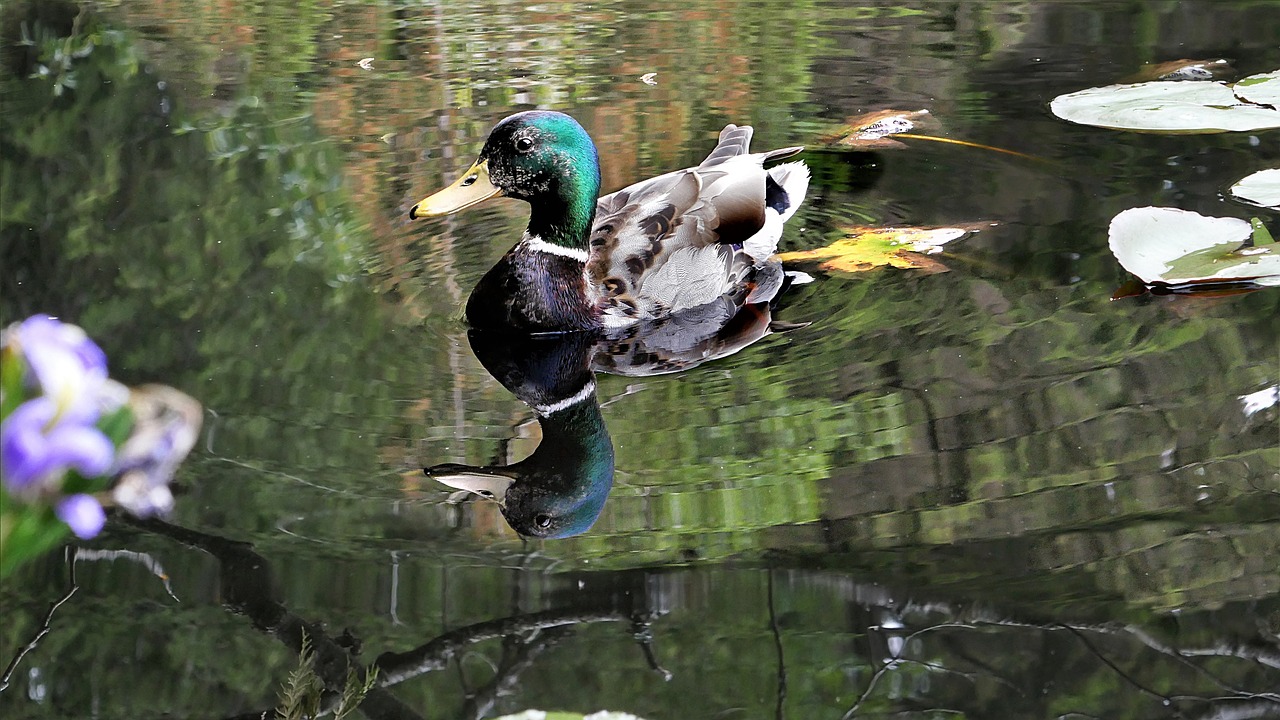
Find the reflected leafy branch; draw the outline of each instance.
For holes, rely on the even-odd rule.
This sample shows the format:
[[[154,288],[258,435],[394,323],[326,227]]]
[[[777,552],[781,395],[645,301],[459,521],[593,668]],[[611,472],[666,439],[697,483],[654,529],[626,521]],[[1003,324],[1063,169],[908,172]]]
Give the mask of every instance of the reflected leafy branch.
[[[1271,649],[1245,643],[1222,643],[1206,647],[1180,648],[1159,640],[1143,629],[1127,624],[1040,623],[996,616],[990,610],[960,610],[936,603],[916,610],[952,613],[957,619],[928,625],[901,636],[903,649],[911,642],[943,630],[980,631],[990,628],[1009,628],[1048,633],[1065,631],[1077,639],[1086,650],[1111,672],[1141,693],[1160,702],[1162,706],[1209,706],[1203,717],[1249,717],[1274,713],[1280,703],[1280,694],[1273,691],[1255,692],[1234,686],[1209,669],[1189,659],[1196,656],[1226,657],[1244,660],[1268,668],[1276,667],[1277,653]],[[1097,637],[1130,637],[1154,652],[1174,659],[1224,692],[1217,695],[1160,692],[1112,659],[1096,642]],[[877,668],[856,702],[845,712],[844,719],[856,717],[872,697],[884,676],[900,667],[911,665],[962,677],[975,684],[980,678],[989,678],[1023,695],[1017,685],[1002,676],[991,666],[944,642],[951,654],[978,668],[977,672],[967,672],[947,667],[941,663],[898,657]],[[1091,717],[1082,713],[1069,713],[1058,717]],[[944,712],[931,708],[928,712]]]
[[[975,685],[981,675],[987,674],[961,671],[946,667],[938,663],[902,658],[896,658],[891,662],[885,664],[878,668],[871,678],[866,689],[850,709],[842,716],[842,720],[851,720],[858,716],[858,712],[870,697],[881,678],[890,672],[908,665],[921,667],[927,670],[961,677]],[[991,674],[997,681],[1013,690],[1017,691],[1016,685],[992,673]],[[955,713],[963,715],[961,711],[936,708],[928,708],[927,712],[944,712]]]
[[[504,648],[504,658],[495,671],[495,676],[474,692],[469,692],[461,715],[478,720],[490,714],[496,704],[498,698],[511,692],[522,673],[531,666],[543,654],[554,647],[563,639],[569,636],[572,628],[560,627],[538,632],[533,638],[527,641],[517,641]]]
[[[226,604],[231,610],[249,618],[256,629],[276,637],[297,653],[307,652],[312,671],[324,686],[321,713],[332,712],[343,704],[344,691],[353,682],[371,685],[359,709],[370,718],[416,720],[422,717],[384,689],[431,671],[443,670],[469,647],[487,640],[503,638],[512,640],[492,679],[467,697],[466,715],[479,718],[487,714],[498,698],[511,689],[522,672],[581,623],[630,622],[632,628],[647,628],[656,614],[608,608],[554,610],[514,615],[458,628],[405,652],[385,652],[375,661],[376,678],[372,683],[364,668],[353,662],[346,642],[329,637],[322,624],[296,616],[270,595],[272,583],[270,564],[247,543],[230,540],[159,521],[129,519],[130,524],[210,554],[219,561]],[[238,715],[234,720],[272,717],[273,709]],[[661,670],[647,645],[641,640],[651,667]]]
[[[384,653],[375,661],[382,675],[384,685],[395,685],[422,674],[443,669],[468,646],[484,641],[586,623],[605,622],[626,622],[632,617],[621,610],[597,610],[556,610],[531,613],[472,624],[443,634],[409,651]]]
[[[1212,702],[1250,700],[1262,700],[1280,705],[1280,692],[1252,692],[1230,686],[1218,676],[1202,666],[1189,660],[1187,656],[1209,655],[1247,660],[1274,667],[1274,658],[1254,649],[1241,646],[1230,648],[1221,646],[1205,650],[1175,648],[1159,642],[1143,631],[1128,625],[1118,626],[1086,627],[1063,624],[1057,626],[1069,630],[1093,653],[1105,664],[1128,682],[1144,692],[1166,701],[1195,701]],[[1190,695],[1173,695],[1167,696],[1142,686],[1108,659],[1087,637],[1088,632],[1111,634],[1121,632],[1137,639],[1149,648],[1164,655],[1171,657],[1205,677],[1231,695],[1210,698]]]
[[[1108,667],[1118,676],[1142,693],[1166,702],[1170,701],[1170,697],[1156,691],[1142,684],[1111,660],[1079,629],[1066,625],[1058,625],[1063,629],[1067,630],[1075,635],[1080,642],[1104,664]]]
[[[1254,660],[1262,664],[1280,669],[1280,652],[1270,652],[1245,646],[1178,649],[1161,642],[1143,629],[1130,625],[1124,625],[1120,629],[1137,639],[1149,648],[1164,655],[1177,659],[1181,664],[1194,670],[1212,681],[1219,687],[1238,696],[1244,696],[1252,694],[1229,685],[1217,675],[1201,665],[1190,661],[1190,657],[1207,656],[1231,657]],[[1264,695],[1280,698],[1276,693],[1265,693]]]
[[[343,691],[352,675],[362,684],[366,679],[365,670],[354,663],[344,643],[329,637],[321,623],[309,621],[294,614],[270,594],[274,585],[270,563],[253,549],[251,544],[215,536],[154,519],[143,520],[124,518],[128,522],[142,529],[205,552],[217,559],[221,567],[220,578],[227,608],[249,618],[255,628],[275,637],[301,656],[306,643],[314,653],[313,670],[324,686],[321,708],[324,713],[333,712],[343,701]],[[360,707],[368,717],[404,720],[420,720],[420,715],[380,688],[370,689]],[[237,716],[236,720],[273,717],[273,708]]]
[[[76,548],[68,546],[65,551],[65,562],[68,573],[68,587],[64,595],[52,603],[36,633],[15,655],[9,663],[0,679],[0,692],[5,691],[9,686],[11,677],[25,656],[38,647],[39,643],[52,629],[51,621],[56,611],[72,597],[79,589],[75,574],[75,559]]]

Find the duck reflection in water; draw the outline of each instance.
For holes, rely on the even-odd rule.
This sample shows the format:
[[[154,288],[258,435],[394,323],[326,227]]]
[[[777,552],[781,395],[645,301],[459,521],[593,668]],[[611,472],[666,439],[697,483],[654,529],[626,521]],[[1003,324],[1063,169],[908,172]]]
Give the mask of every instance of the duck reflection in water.
[[[427,475],[445,484],[497,501],[508,524],[522,536],[559,539],[587,531],[601,512],[614,478],[614,450],[597,401],[595,379],[590,364],[596,338],[588,333],[536,336],[524,336],[496,331],[472,330],[468,336],[474,353],[496,379],[534,410],[542,431],[542,442],[527,459],[507,466],[477,466],[446,464],[426,468]]]
[[[468,335],[472,349],[485,368],[506,388],[533,410],[541,428],[542,442],[528,458],[510,465],[478,466],[448,463],[425,468],[426,475],[444,484],[497,502],[507,523],[523,537],[564,538],[587,532],[601,513],[614,480],[614,452],[597,397],[595,371],[631,376],[648,376],[686,370],[707,361],[730,355],[774,332],[792,327],[773,321],[768,304],[744,306],[727,324],[711,326],[659,327],[636,328],[621,337],[606,337],[590,332],[536,335],[473,328]]]

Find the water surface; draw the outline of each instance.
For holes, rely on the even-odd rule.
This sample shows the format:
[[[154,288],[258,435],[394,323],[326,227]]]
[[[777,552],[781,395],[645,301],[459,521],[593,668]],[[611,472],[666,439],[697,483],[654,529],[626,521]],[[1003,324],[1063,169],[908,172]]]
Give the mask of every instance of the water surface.
[[[1280,381],[1280,294],[1108,299],[1127,276],[1106,250],[1106,223],[1129,206],[1166,205],[1236,217],[1277,216],[1226,201],[1221,191],[1244,175],[1280,162],[1277,133],[1163,137],[1067,125],[1046,111],[1055,94],[1120,80],[1150,61],[1227,56],[1243,75],[1280,68],[1280,10],[1266,2],[724,2],[509,3],[505,2],[8,4],[3,10],[3,323],[43,310],[82,324],[103,346],[122,380],[170,382],[206,404],[206,437],[180,474],[178,509],[168,524],[113,521],[99,539],[26,569],[0,587],[5,661],[36,635],[73,569],[77,592],[53,614],[49,632],[15,667],[0,700],[6,718],[246,717],[273,708],[304,628],[327,656],[382,664],[385,684],[362,710],[370,717],[493,717],[525,709],[627,711],[647,718],[1038,717],[1280,717],[1280,435],[1275,407],[1248,415],[1241,398]],[[811,143],[845,117],[877,108],[930,109],[943,136],[1035,155],[1035,159],[922,140],[882,154],[806,151],[815,183],[782,240],[785,251],[823,246],[849,225],[997,223],[940,255],[950,273],[881,270],[796,286],[781,299],[774,318],[804,326],[677,375],[636,378],[599,375],[597,396],[617,454],[614,488],[596,525],[575,539],[522,542],[489,502],[460,502],[420,470],[435,463],[502,464],[527,456],[540,440],[532,412],[488,374],[470,350],[460,312],[471,287],[521,232],[526,207],[503,200],[451,218],[409,223],[407,208],[469,166],[494,121],[533,106],[573,113],[598,141],[606,190],[701,160],[726,122],[754,124],[756,149]],[[63,62],[49,48],[71,32]]]

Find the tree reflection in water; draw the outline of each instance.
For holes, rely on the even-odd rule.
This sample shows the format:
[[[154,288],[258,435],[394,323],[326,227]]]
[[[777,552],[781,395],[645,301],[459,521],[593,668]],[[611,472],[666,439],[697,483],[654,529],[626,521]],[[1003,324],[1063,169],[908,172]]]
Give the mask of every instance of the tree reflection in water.
[[[110,526],[98,549],[150,554],[172,573],[173,600],[147,568],[76,554],[78,592],[45,620],[49,604],[66,593],[57,556],[1,587],[6,655],[42,637],[13,667],[0,716],[219,717],[270,705],[307,628],[326,682],[340,682],[358,644],[380,661],[379,683],[363,709],[370,717],[487,716],[533,707],[624,709],[645,716],[912,717],[1276,717],[1280,667],[1275,410],[1242,417],[1240,399],[1274,386],[1277,295],[1257,293],[1221,303],[1109,302],[1120,269],[1105,251],[1105,224],[1120,207],[1150,204],[1155,193],[1206,203],[1275,152],[1244,137],[1197,138],[1207,164],[1181,138],[1127,137],[1116,143],[1051,121],[1042,100],[1150,58],[1230,47],[1255,71],[1277,67],[1276,15],[1255,2],[869,3],[856,9],[769,0],[705,10],[686,3],[600,4],[590,17],[525,4],[437,3],[425,14],[401,4],[103,3],[110,24],[81,22],[76,93],[58,96],[26,66],[5,75],[1,308],[12,319],[40,310],[82,320],[131,375],[170,379],[217,410],[216,435],[186,469],[176,525]],[[905,273],[811,284],[786,313],[817,323],[792,346],[756,347],[714,368],[608,405],[619,385],[598,377],[620,471],[600,521],[577,539],[526,545],[448,524],[451,509],[413,493],[423,459],[480,462],[494,453],[510,401],[453,403],[485,373],[451,357],[455,295],[488,267],[511,227],[501,210],[424,233],[394,226],[418,186],[438,182],[502,115],[536,102],[574,111],[598,134],[610,187],[693,161],[725,120],[749,121],[777,141],[879,102],[945,113],[955,136],[1052,154],[1065,170],[1048,174],[939,146],[862,163],[836,153],[813,154],[817,187],[802,248],[852,216],[883,223],[994,217],[1008,228],[965,247],[969,263],[925,280]],[[651,335],[634,354],[595,351],[589,368],[643,374],[680,354]],[[669,684],[631,643],[650,635]],[[6,2],[5,20],[59,4]],[[5,49],[25,52],[18,22],[6,22]],[[354,62],[377,45],[375,72]],[[626,80],[657,69],[659,86]]]
[[[934,591],[900,591],[838,573],[783,567],[768,568],[763,589],[776,660],[776,716],[782,719],[789,686],[810,690],[815,678],[788,676],[788,654],[804,654],[810,614],[779,610],[814,586],[823,586],[844,605],[825,609],[817,623],[824,631],[848,633],[847,659],[833,669],[859,690],[843,718],[896,714],[984,716],[1000,707],[1012,717],[1119,717],[1118,711],[1146,717],[1152,707],[1163,707],[1174,718],[1274,717],[1280,702],[1274,687],[1280,664],[1280,641],[1265,627],[1199,635],[1195,643],[1163,640],[1167,629],[1129,621],[1080,622],[1054,618],[1052,613],[952,601]],[[589,581],[592,591],[551,595],[547,610],[514,613],[450,630],[405,649],[384,649],[371,664],[378,676],[359,709],[374,720],[408,720],[427,717],[483,718],[492,715],[525,673],[555,660],[550,650],[570,647],[591,625],[617,625],[641,647],[630,672],[673,678],[657,662],[680,621],[674,618],[694,603],[687,583],[695,574],[678,571],[639,571],[611,575],[603,588],[588,574],[575,574],[578,587]],[[280,599],[273,564],[252,545],[156,520],[128,520],[138,531],[204,552],[216,560],[224,610],[249,619],[255,629],[299,653],[306,637],[316,657],[315,672],[325,687],[326,711],[334,709],[351,672],[363,679],[366,667],[357,656],[373,647],[347,629],[336,637],[323,622],[294,611]],[[467,652],[488,641],[502,642],[492,675],[479,687],[466,688],[461,708],[412,707],[390,688],[457,665]],[[1064,707],[1044,695],[1049,687],[1083,681],[1109,691],[1086,705]],[[53,606],[41,630],[7,667],[5,681],[46,634],[58,631],[52,612],[77,590],[74,549],[66,556],[69,586],[63,598]],[[275,717],[273,707],[231,716],[237,719]]]

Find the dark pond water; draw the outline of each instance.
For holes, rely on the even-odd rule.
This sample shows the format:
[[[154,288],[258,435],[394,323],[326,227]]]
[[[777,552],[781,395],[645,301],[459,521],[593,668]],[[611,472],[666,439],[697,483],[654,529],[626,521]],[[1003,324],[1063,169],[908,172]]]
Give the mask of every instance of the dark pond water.
[[[1280,382],[1280,293],[1109,300],[1127,276],[1106,249],[1109,218],[1134,205],[1170,205],[1216,215],[1277,217],[1224,200],[1225,187],[1280,160],[1278,133],[1170,137],[1105,131],[1056,121],[1045,107],[1056,94],[1124,79],[1150,61],[1227,56],[1242,75],[1280,68],[1280,10],[1274,2],[595,2],[147,2],[79,6],[14,0],[0,10],[4,43],[0,205],[4,323],[40,310],[80,323],[106,348],[116,377],[177,385],[207,407],[205,436],[179,476],[179,505],[167,524],[113,519],[101,537],[24,569],[1,585],[0,663],[20,654],[74,578],[75,593],[50,616],[46,635],[10,669],[0,706],[4,718],[253,718],[274,707],[305,630],[332,681],[349,653],[382,671],[362,711],[369,718],[483,718],[527,710],[625,711],[647,718],[1280,718],[1280,434],[1275,407],[1248,414],[1243,398]],[[875,108],[929,109],[940,125],[931,134],[1013,150],[1037,159],[924,140],[877,154],[808,150],[815,183],[782,240],[785,251],[824,246],[849,225],[999,223],[935,255],[950,273],[890,269],[818,278],[783,295],[773,319],[807,325],[676,375],[597,378],[600,413],[616,449],[615,486],[594,528],[569,540],[521,541],[490,502],[462,500],[420,470],[435,463],[504,464],[526,457],[541,440],[533,412],[492,377],[473,354],[460,313],[470,288],[521,232],[526,206],[503,200],[442,220],[407,222],[408,206],[463,171],[498,118],[535,105],[573,113],[599,143],[606,190],[701,160],[726,122],[754,124],[757,149],[811,143],[843,118]]]

